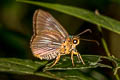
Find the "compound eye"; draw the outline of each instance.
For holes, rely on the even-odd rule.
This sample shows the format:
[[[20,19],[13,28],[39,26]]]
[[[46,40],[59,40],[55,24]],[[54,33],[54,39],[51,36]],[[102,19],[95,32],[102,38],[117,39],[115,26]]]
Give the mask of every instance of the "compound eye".
[[[78,40],[74,39],[73,42],[73,44],[77,44],[78,42]]]

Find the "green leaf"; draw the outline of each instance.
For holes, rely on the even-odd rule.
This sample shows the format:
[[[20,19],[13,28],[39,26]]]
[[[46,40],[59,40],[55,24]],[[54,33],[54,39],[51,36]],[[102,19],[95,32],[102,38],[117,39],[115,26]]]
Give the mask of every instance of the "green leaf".
[[[114,76],[117,72],[119,68],[120,70],[120,59],[116,58],[113,56],[109,57],[103,56],[100,58],[106,59],[112,62],[114,62],[115,66],[113,68],[114,72]]]
[[[48,61],[41,61],[39,62],[37,61],[25,60],[13,58],[0,58],[0,71],[3,72],[7,72],[21,74],[29,74],[41,76],[51,78],[53,77],[47,74],[42,72],[36,73],[35,72],[39,67],[43,67],[47,62]]]
[[[66,80],[97,80],[95,79],[90,76],[88,76],[84,73],[79,70],[67,70],[63,71],[62,70],[58,71],[50,71],[51,73],[56,75],[57,76],[61,79]]]
[[[114,76],[117,72],[119,68],[120,70],[120,59],[114,57],[108,58],[107,56],[107,58],[115,63],[115,67],[113,68],[114,70]]]
[[[74,61],[76,66],[73,67],[71,61],[70,57],[69,56],[65,56],[61,57],[60,61],[53,67],[51,68],[47,68],[54,62],[48,63],[48,61],[36,61],[28,60],[13,58],[0,58],[0,72],[6,72],[20,74],[29,74],[34,75],[41,76],[49,78],[58,79],[68,80],[69,79],[73,79],[73,78],[77,80],[87,80],[87,79],[91,80],[95,80],[95,79],[87,75],[85,75],[86,73],[84,72],[86,68],[87,69],[99,67],[103,67],[112,68],[111,66],[104,64],[100,63],[102,58],[104,58],[114,62],[116,62],[117,66],[117,68],[120,67],[120,60],[116,58],[112,58],[103,56],[93,55],[83,55],[82,57],[86,64],[84,66],[80,61],[79,63],[76,56],[74,56]]]
[[[115,61],[116,66],[114,70],[114,74],[116,74],[118,70],[119,68],[120,70],[120,59],[114,58],[114,63]]]
[[[81,69],[84,70],[82,69],[94,68],[98,66],[98,62],[100,61],[100,56],[90,55],[84,55],[83,57],[84,61],[85,59],[86,65],[84,65],[80,63],[77,63],[77,60],[76,56],[74,59],[77,64],[77,66],[73,67],[72,66],[70,58],[66,56],[65,55],[63,59],[61,56],[61,61],[56,64],[56,66],[52,68],[51,69],[53,70],[48,71],[50,70],[46,70],[45,72],[44,68],[46,64],[48,65],[46,66],[50,65],[46,63],[48,63],[48,61],[36,61],[28,60],[13,58],[0,58],[0,72],[6,72],[20,74],[28,74],[40,76],[56,79],[62,79],[66,80],[72,78],[70,79],[75,78],[77,80],[81,79],[88,80],[86,79],[92,80],[96,80],[94,79],[93,79],[89,76],[85,75],[80,71]],[[52,69],[55,68],[57,66],[58,68],[61,67],[61,70],[59,71],[53,71],[56,69]],[[70,64],[68,64],[66,66],[66,62]],[[62,77],[64,73],[64,75],[66,76]],[[39,71],[37,70],[42,69]],[[70,68],[70,70],[67,69]],[[72,72],[71,74],[69,73]],[[88,61],[89,60],[91,61]]]
[[[68,6],[60,4],[47,3],[34,1],[22,0],[17,0],[15,1],[20,2],[32,4],[40,6],[51,9],[64,13],[70,15],[74,16],[81,19],[85,20],[94,24],[96,24],[103,27],[104,28],[108,29],[109,30],[117,33],[120,34],[120,22],[118,21],[105,16],[93,14],[95,13],[84,9],[71,6]]]
[[[52,62],[46,65],[45,71],[46,70],[67,70],[80,69],[93,68],[95,68],[99,66],[100,67],[106,67],[110,68],[112,67],[104,64],[99,63],[101,60],[102,62],[101,57],[102,56],[92,55],[86,55],[82,56],[82,57],[85,63],[85,65],[81,64],[83,63],[78,61],[76,56],[74,56],[74,60],[75,66],[73,67],[72,65],[71,58],[67,56],[63,56],[63,58],[61,58],[59,62],[54,66],[51,68],[49,68],[50,66],[51,65],[54,63]]]

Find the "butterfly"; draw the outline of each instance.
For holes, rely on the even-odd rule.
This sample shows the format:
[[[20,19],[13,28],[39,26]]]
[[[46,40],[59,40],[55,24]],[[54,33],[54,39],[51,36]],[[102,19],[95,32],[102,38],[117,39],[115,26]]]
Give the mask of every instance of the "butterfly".
[[[31,49],[34,56],[41,59],[42,60],[50,60],[55,59],[55,62],[50,66],[52,67],[59,61],[61,56],[64,55],[70,54],[71,55],[72,65],[74,66],[73,54],[74,55],[76,55],[79,61],[80,60],[84,65],[85,63],[82,58],[80,54],[77,50],[76,47],[80,42],[80,40],[90,41],[97,42],[96,40],[89,40],[80,38],[80,35],[86,32],[91,32],[91,30],[90,29],[86,29],[86,30],[82,32],[77,35],[73,36],[69,35],[68,33],[58,21],[54,18],[53,18],[51,14],[47,12],[40,9],[39,9],[35,11],[33,18],[33,31],[34,33],[31,39],[30,44]]]

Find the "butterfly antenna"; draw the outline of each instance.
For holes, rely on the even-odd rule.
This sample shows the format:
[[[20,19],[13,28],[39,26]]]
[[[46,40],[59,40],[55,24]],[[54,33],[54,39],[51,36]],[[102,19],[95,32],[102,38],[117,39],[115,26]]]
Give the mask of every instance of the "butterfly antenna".
[[[79,36],[87,32],[88,32],[92,33],[91,29],[87,29],[77,35],[78,36]]]
[[[99,47],[100,43],[96,40],[91,40],[80,38],[80,40],[88,41],[93,42],[95,42]]]

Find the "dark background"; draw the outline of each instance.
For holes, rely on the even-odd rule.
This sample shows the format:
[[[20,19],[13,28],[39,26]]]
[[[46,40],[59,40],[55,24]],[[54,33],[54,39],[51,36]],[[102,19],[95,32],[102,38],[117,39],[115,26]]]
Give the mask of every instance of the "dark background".
[[[81,36],[82,38],[93,39],[99,41],[101,45],[100,37],[101,39],[101,36],[97,29],[96,25],[90,23],[85,21],[68,15],[58,12],[48,9],[32,5],[29,4],[19,3],[13,0],[3,0],[1,1],[0,2],[0,57],[10,57],[26,59],[35,59],[33,60],[37,59],[33,57],[30,47],[30,40],[33,33],[32,28],[32,19],[34,11],[39,8],[47,11],[51,13],[64,27],[68,32],[70,35],[74,35],[79,33],[84,30],[88,28],[92,30],[93,34],[87,33]],[[74,6],[86,9],[94,12],[97,8],[101,14],[105,15],[120,21],[120,1],[118,0],[37,0],[35,1],[40,1],[52,3],[56,3],[63,4],[67,5]],[[103,29],[104,35],[105,40],[107,41],[108,47],[112,55],[113,55],[118,58],[120,58],[120,36],[117,34],[109,31],[105,29]],[[106,55],[106,54],[102,45],[98,46],[94,43],[89,42],[81,41],[80,45],[77,47],[79,52],[82,54],[89,54],[102,55]],[[14,75],[16,74],[2,73],[1,71],[0,76],[0,80],[29,80],[45,79],[43,78],[38,78],[34,76],[26,75]],[[95,70],[101,73],[99,74],[102,74],[110,80],[114,80],[114,77],[110,75],[114,74],[111,71],[111,70],[104,68],[98,68]]]

